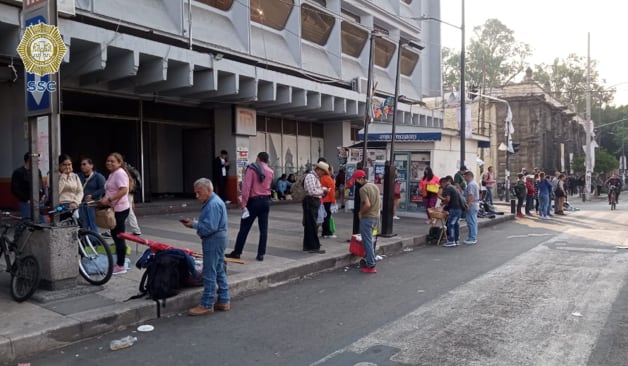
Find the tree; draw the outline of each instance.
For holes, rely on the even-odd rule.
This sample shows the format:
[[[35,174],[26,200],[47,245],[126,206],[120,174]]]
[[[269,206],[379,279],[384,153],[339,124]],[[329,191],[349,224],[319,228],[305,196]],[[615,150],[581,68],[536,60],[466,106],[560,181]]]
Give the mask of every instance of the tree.
[[[619,165],[619,160],[602,148],[597,148],[595,155],[595,166],[594,171],[597,173],[602,173],[606,174],[618,169]],[[585,173],[584,154],[573,159],[571,168],[577,173]]]
[[[480,86],[484,90],[507,83],[523,72],[527,65],[526,58],[531,55],[530,46],[524,43],[516,42],[514,36],[514,32],[497,19],[488,19],[483,25],[474,27],[474,36],[471,40],[465,56],[465,83]],[[443,68],[443,84],[445,90],[457,90],[460,82],[460,53],[448,48],[443,48],[442,52]]]
[[[549,65],[543,64],[535,65],[534,80],[541,84],[549,94],[561,101],[577,112],[584,112],[586,107],[587,83],[587,62],[586,57],[571,54],[565,59],[554,58],[553,63]],[[591,60],[591,99],[593,109],[608,105],[612,100],[615,92],[614,88],[606,89],[599,83],[599,73],[597,70],[597,61]]]

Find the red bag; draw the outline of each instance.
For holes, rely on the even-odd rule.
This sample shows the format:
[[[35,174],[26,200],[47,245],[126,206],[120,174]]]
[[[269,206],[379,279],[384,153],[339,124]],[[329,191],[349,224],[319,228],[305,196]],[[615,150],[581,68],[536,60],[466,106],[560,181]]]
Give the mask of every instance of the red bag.
[[[356,234],[357,235],[352,235],[349,249],[350,253],[359,257],[365,257],[366,253],[363,245],[361,240],[361,236]]]

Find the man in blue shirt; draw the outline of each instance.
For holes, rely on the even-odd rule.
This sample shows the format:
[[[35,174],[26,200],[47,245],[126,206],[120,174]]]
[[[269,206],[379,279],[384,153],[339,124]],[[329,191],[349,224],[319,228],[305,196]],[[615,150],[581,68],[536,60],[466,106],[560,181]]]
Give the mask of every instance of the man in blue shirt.
[[[541,171],[540,176],[540,180],[538,185],[539,207],[539,219],[550,219],[549,213],[550,209],[550,197],[552,190],[552,185],[550,181],[546,177],[545,173]]]
[[[198,220],[185,219],[181,221],[184,226],[196,229],[198,236],[202,239],[203,257],[203,279],[204,289],[200,304],[189,310],[188,314],[194,316],[210,314],[215,310],[226,311],[230,310],[230,299],[224,258],[226,248],[228,244],[227,215],[225,204],[213,191],[213,184],[208,178],[200,178],[194,184],[194,191],[198,200],[203,204],[200,216]],[[217,302],[214,301],[217,286]]]
[[[468,170],[464,173],[464,178],[467,184],[464,193],[464,199],[466,200],[468,207],[466,214],[466,219],[468,230],[468,239],[463,242],[464,244],[469,245],[477,244],[478,223],[477,218],[479,207],[479,187],[474,179],[474,175],[472,171]]]

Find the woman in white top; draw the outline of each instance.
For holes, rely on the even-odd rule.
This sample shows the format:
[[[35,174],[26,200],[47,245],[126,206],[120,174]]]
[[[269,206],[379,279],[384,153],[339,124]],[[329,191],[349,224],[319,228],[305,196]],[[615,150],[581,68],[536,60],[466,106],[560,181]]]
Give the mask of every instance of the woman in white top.
[[[71,156],[65,154],[59,155],[59,171],[60,173],[58,185],[59,199],[59,203],[63,205],[67,205],[72,208],[77,208],[82,201],[83,197],[83,187],[77,174],[73,172]],[[68,217],[71,214],[65,214],[61,216],[62,220]]]

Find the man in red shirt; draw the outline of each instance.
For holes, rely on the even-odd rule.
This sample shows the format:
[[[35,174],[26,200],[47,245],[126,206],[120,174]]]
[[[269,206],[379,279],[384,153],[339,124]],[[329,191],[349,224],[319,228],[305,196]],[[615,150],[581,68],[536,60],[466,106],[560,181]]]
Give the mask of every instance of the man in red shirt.
[[[243,212],[234,250],[225,257],[240,259],[248,234],[256,218],[258,219],[259,233],[259,242],[256,260],[263,261],[266,249],[271,192],[271,183],[273,179],[274,172],[268,165],[269,154],[265,152],[260,152],[257,156],[256,162],[248,166],[245,171],[242,184],[242,200],[241,205]]]

